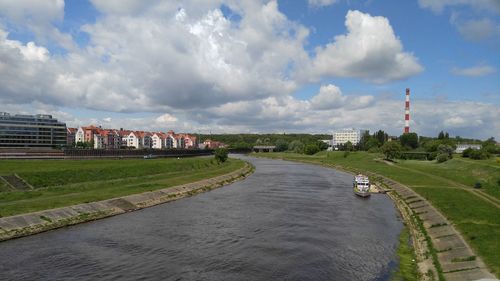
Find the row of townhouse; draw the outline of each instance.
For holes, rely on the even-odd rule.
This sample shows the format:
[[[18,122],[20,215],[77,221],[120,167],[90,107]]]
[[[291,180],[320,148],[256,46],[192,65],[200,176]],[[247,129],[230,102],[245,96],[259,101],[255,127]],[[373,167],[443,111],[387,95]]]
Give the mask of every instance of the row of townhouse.
[[[133,131],[130,130],[105,129],[91,125],[87,127],[73,128],[68,128],[67,131],[68,146],[74,146],[79,143],[92,143],[94,149],[113,149],[128,148],[145,149],[149,148],[158,149],[168,149],[177,148],[182,149],[197,148],[197,141],[196,137],[188,134],[176,134],[172,131],[168,131],[167,133],[159,132]]]

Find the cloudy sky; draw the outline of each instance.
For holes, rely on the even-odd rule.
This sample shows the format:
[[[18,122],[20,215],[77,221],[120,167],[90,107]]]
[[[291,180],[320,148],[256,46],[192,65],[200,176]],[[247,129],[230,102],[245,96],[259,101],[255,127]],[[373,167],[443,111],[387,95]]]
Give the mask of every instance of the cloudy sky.
[[[170,130],[205,133],[280,132],[330,133],[336,129],[351,127],[373,130],[382,129],[394,135],[400,135],[403,129],[404,99],[405,88],[411,88],[412,113],[411,130],[421,135],[434,136],[441,130],[464,137],[500,139],[500,4],[499,0],[421,0],[409,1],[289,0],[285,1],[227,0],[162,1],[156,0],[0,0],[0,110],[12,113],[49,113],[72,126],[94,124],[109,127],[151,130]]]

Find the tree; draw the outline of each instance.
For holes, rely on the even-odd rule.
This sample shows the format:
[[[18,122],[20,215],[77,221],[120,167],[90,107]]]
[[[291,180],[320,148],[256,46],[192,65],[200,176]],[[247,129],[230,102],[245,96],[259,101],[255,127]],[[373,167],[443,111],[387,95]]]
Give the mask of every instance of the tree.
[[[297,153],[302,153],[304,149],[304,145],[301,141],[297,140],[295,140],[291,142],[290,143],[288,146],[288,150]]]
[[[225,148],[217,148],[214,153],[214,157],[219,164],[225,162],[227,160],[228,156],[228,150]]]
[[[316,154],[316,153],[320,151],[318,146],[315,144],[310,144],[306,145],[306,146],[304,150],[305,154],[310,155]]]
[[[403,147],[408,147],[412,149],[414,149],[418,147],[418,135],[415,133],[407,133],[400,136],[400,142]]]
[[[373,137],[369,139],[365,145],[366,150],[375,149],[376,149],[381,145],[377,139]]]
[[[275,142],[276,150],[278,152],[286,151],[288,148],[288,144],[285,140],[281,139],[280,139]]]
[[[318,141],[317,144],[318,147],[320,151],[327,150],[329,146],[328,144],[322,141]]]
[[[402,148],[399,142],[391,141],[392,142],[387,142],[383,145],[382,145],[381,149],[387,160],[388,159],[389,160],[394,159],[400,157],[402,149]]]
[[[353,151],[353,147],[354,148],[352,143],[350,141],[346,141],[348,142],[344,143],[343,147],[344,149],[342,150],[349,151]]]
[[[500,150],[496,145],[496,142],[493,136],[482,143],[482,150],[483,150],[490,154],[496,154],[500,152],[499,150]]]
[[[444,144],[440,144],[438,147],[437,152],[438,150],[438,154],[444,154],[448,155],[449,159],[451,159],[454,151],[453,147]]]
[[[378,131],[374,134],[374,135],[376,139],[377,139],[380,144],[381,145],[382,145],[388,140],[388,136],[384,131],[380,130]]]
[[[443,131],[439,131],[441,132],[438,134],[438,139],[444,139],[445,137],[445,135]]]
[[[372,138],[368,131],[364,131],[363,135],[362,135],[358,144],[358,149],[361,150],[368,150],[367,144]]]

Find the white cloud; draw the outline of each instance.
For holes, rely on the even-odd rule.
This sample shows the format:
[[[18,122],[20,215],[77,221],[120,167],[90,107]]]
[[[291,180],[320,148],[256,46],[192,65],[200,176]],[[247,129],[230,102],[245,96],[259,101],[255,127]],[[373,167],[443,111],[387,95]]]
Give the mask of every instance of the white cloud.
[[[477,77],[478,76],[485,76],[496,72],[496,70],[494,67],[486,65],[479,65],[481,66],[476,66],[465,68],[461,68],[455,67],[451,69],[451,72],[456,75],[465,76]]]
[[[351,77],[355,77],[376,83],[383,83],[391,81],[404,79],[422,72],[423,68],[418,62],[416,57],[412,53],[404,52],[403,47],[400,41],[395,35],[393,30],[387,18],[378,16],[374,16],[356,11],[349,11],[346,16],[345,24],[349,33],[345,35],[336,36],[334,42],[328,44],[324,47],[318,47],[316,50],[316,56],[313,62],[313,71],[318,76],[331,75],[329,76]]]
[[[500,35],[500,25],[496,25],[493,21],[487,18],[476,20],[471,20],[458,24],[458,30],[463,37],[467,40],[473,41],[477,41],[487,39],[491,37],[496,34],[496,35]]]
[[[363,108],[369,106],[374,100],[374,96],[347,96],[343,95],[340,89],[334,85],[331,84],[322,86],[321,87],[318,94],[312,97],[311,101],[311,105],[313,109],[324,110],[330,110],[339,108],[344,107],[350,109],[354,109]]]
[[[311,6],[316,7],[322,7],[331,5],[337,2],[339,0],[308,0],[308,4]]]
[[[500,12],[500,2],[497,0],[418,0],[420,7],[425,8],[431,9],[433,12],[438,13],[442,12],[447,6],[470,6],[476,9],[480,10],[484,10],[496,12]]]
[[[170,124],[175,122],[179,120],[175,117],[167,113],[160,116],[155,119],[157,123],[164,124]]]
[[[328,76],[359,78],[378,83],[404,79],[423,70],[414,55],[403,50],[403,46],[386,18],[350,11],[346,18],[347,34],[338,36],[331,43],[317,49],[312,59],[304,49],[309,33],[307,28],[286,18],[279,10],[276,0],[263,3],[256,1],[229,2],[228,7],[242,18],[236,23],[229,21],[219,9],[221,1],[151,1],[146,5],[139,5],[140,1],[93,1],[102,16],[81,28],[89,37],[89,45],[81,49],[73,48],[64,56],[53,55],[38,41],[26,44],[10,39],[0,27],[0,110],[19,113],[49,112],[72,126],[93,124],[109,127],[154,130],[233,132],[272,132],[281,131],[328,132],[335,128],[356,127],[371,129],[382,129],[398,135],[403,125],[402,101],[383,99],[374,95],[357,96],[344,94],[336,85],[324,85],[311,100],[298,100],[290,95],[306,80]],[[412,122],[419,133],[425,134],[451,127],[462,135],[484,136],[492,133],[498,135],[499,128],[469,127],[459,120],[448,119],[463,113],[464,120],[479,120],[485,124],[494,124],[498,117],[498,109],[495,105],[472,103],[464,105],[456,102],[443,105],[430,102],[424,103]],[[124,114],[120,117],[87,118],[73,117],[67,108],[94,110],[101,112],[149,112],[147,117]],[[40,22],[59,21],[64,11],[57,7],[56,12],[48,11]]]
[[[74,49],[76,46],[73,41],[71,35],[63,33],[53,25],[62,21],[64,17],[64,0],[48,0],[44,1],[34,0],[19,0],[15,1],[5,0],[0,0],[0,24],[3,19],[15,24],[23,29],[27,29],[34,33],[37,38],[42,42],[54,41],[63,47],[69,49]]]

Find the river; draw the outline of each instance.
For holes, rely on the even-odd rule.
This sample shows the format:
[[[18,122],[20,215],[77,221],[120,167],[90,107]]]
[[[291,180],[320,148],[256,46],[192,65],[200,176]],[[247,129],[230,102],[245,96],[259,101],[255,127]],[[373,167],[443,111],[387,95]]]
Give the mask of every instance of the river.
[[[0,243],[0,280],[388,280],[391,272],[397,266],[396,247],[402,223],[392,202],[386,195],[376,194],[367,199],[357,198],[352,191],[352,177],[346,173],[318,166],[275,160],[241,157],[256,165],[256,172],[244,180],[210,192],[126,214]]]

